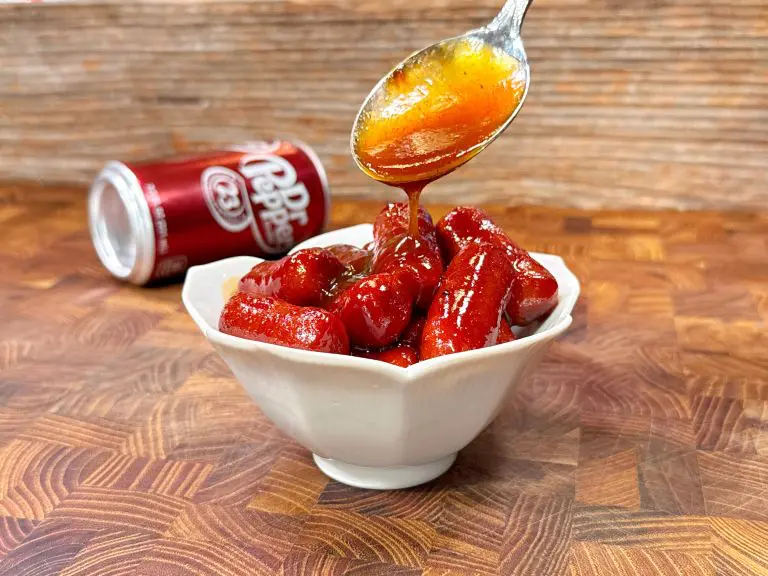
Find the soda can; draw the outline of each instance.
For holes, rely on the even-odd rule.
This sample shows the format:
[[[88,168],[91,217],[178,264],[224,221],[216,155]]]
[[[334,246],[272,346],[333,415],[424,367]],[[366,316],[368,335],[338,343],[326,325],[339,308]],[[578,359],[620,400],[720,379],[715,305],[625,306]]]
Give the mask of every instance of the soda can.
[[[108,271],[117,278],[139,285],[180,276],[191,266],[237,255],[251,255],[268,258],[284,254],[293,246],[322,231],[328,220],[330,205],[330,191],[325,171],[315,152],[303,143],[277,140],[270,142],[255,142],[234,146],[204,154],[144,163],[109,162],[91,185],[88,202],[88,213],[91,236],[99,258]]]

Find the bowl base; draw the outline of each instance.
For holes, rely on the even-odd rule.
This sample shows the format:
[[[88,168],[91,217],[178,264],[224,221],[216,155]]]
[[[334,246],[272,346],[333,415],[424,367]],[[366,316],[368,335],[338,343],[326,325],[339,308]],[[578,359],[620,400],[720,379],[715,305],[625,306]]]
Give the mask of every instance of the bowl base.
[[[456,459],[456,452],[436,461],[424,464],[412,466],[370,467],[359,466],[321,457],[315,454],[313,456],[315,462],[322,472],[334,480],[355,487],[368,489],[387,490],[407,488],[427,482],[436,478],[449,469]]]

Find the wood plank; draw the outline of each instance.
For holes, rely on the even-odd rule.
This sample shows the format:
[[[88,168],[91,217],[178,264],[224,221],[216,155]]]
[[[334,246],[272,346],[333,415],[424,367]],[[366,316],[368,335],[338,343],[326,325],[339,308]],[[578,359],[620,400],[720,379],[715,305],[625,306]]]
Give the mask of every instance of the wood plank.
[[[265,1],[221,0],[130,2],[91,0],[82,3],[0,4],[5,40],[0,45],[0,170],[7,178],[87,183],[108,159],[136,160],[189,152],[235,141],[278,136],[298,137],[315,147],[328,169],[337,196],[391,198],[392,190],[369,181],[352,165],[347,142],[352,120],[365,95],[381,75],[410,52],[488,21],[501,2],[460,0],[449,3],[312,0]],[[512,205],[528,203],[586,207],[727,208],[760,208],[767,201],[765,162],[768,152],[768,8],[761,0],[715,3],[698,0],[634,0],[617,4],[614,0],[537,0],[525,21],[526,46],[534,71],[529,101],[509,132],[475,161],[429,189],[427,196],[447,202],[495,202]]]

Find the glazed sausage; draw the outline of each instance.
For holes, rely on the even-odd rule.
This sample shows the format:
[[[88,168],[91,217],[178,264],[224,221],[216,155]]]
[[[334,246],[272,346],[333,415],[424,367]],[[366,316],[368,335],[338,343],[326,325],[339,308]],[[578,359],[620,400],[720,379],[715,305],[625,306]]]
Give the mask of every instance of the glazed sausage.
[[[420,238],[414,238],[408,235],[408,206],[402,202],[388,205],[378,216],[374,225],[374,245],[373,272],[387,272],[400,274],[404,283],[414,296],[416,308],[425,309],[429,307],[443,271],[443,266],[435,231],[431,218],[425,210],[420,209],[419,216]]]
[[[463,247],[472,242],[490,242],[504,249],[515,271],[513,292],[507,307],[507,313],[512,324],[523,326],[531,323],[552,310],[557,302],[558,284],[550,272],[536,261],[523,249],[510,239],[504,231],[495,224],[485,212],[473,207],[457,207],[444,216],[437,225],[437,237],[445,261],[449,263]]]
[[[418,349],[419,347],[424,326],[426,320],[425,316],[414,316],[409,324],[403,332],[399,339],[398,343]]]
[[[340,293],[329,305],[329,309],[338,315],[345,327],[352,343],[357,346],[367,348],[378,348],[386,346],[394,342],[410,322],[413,299],[410,293],[403,284],[399,276],[387,273],[381,273],[369,276],[359,281]]]
[[[429,309],[422,336],[420,354],[422,360],[444,355],[491,346],[497,342],[500,322],[511,293],[513,273],[512,267],[504,251],[495,245],[487,243],[470,243],[454,257],[445,274],[437,294]]]
[[[341,263],[346,267],[348,273],[352,275],[360,275],[366,273],[370,265],[372,257],[371,251],[351,245],[345,244],[339,244],[326,247],[326,250],[338,258]]]
[[[397,345],[394,347],[383,350],[370,350],[356,349],[352,351],[352,355],[385,362],[399,366],[404,368],[419,362],[419,356],[417,350],[411,346],[403,345]]]
[[[389,203],[377,216],[374,222],[373,233],[375,243],[384,243],[396,236],[400,236],[409,232],[409,220],[410,216],[409,207],[407,201],[397,203]],[[437,245],[436,229],[430,214],[421,206],[419,212],[419,236],[432,244]]]
[[[348,354],[350,349],[348,336],[342,322],[332,313],[319,308],[297,306],[271,297],[255,297],[243,292],[237,292],[225,305],[219,320],[219,330],[224,333],[243,338],[299,349],[340,354]]]
[[[328,291],[336,281],[346,270],[346,266],[331,251],[321,248],[311,248],[300,250],[277,261],[265,261],[258,264],[245,276],[240,280],[239,290],[253,296],[272,296],[298,306],[319,306],[324,300]]]

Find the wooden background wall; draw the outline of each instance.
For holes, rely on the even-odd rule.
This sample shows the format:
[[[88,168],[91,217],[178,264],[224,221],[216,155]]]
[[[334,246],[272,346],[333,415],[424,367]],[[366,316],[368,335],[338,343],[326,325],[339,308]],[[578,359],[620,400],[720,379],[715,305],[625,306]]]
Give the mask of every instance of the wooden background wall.
[[[0,178],[87,183],[107,158],[140,159],[256,137],[297,136],[313,145],[327,164],[336,195],[392,195],[387,188],[371,183],[354,168],[348,153],[348,133],[358,105],[376,80],[408,52],[489,20],[502,0],[163,0],[147,2],[105,1],[0,5]],[[523,34],[533,67],[533,88],[522,114],[504,137],[470,165],[429,189],[427,200],[549,203],[581,206],[722,207],[748,208],[768,205],[768,1],[760,0],[534,0]]]

